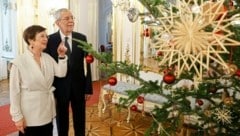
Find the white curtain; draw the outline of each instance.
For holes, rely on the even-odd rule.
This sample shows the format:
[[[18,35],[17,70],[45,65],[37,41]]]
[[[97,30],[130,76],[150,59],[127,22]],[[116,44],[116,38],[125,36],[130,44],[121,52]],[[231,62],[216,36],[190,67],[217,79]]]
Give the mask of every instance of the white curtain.
[[[75,31],[85,34],[87,36],[88,42],[92,44],[94,49],[97,50],[98,48],[98,4],[99,6],[98,0],[76,0],[70,0],[70,9],[76,18],[75,25]],[[98,80],[99,78],[98,67],[97,69],[98,62],[96,59],[92,64],[92,76],[93,80]]]
[[[129,20],[127,16],[127,11],[123,10],[120,6],[115,6],[117,7],[113,7],[113,27],[112,25],[113,33],[113,50],[114,60],[117,61],[128,61],[129,63],[140,64],[141,62],[141,54],[143,53],[142,32],[142,26],[140,16],[137,21],[133,23],[129,21]],[[133,78],[120,74],[117,75],[119,81],[120,80],[130,82],[135,82]],[[142,7],[143,8],[141,4],[137,1],[131,1],[131,5],[132,5],[141,11]]]
[[[8,78],[8,65],[11,60],[16,56],[17,48],[17,42],[16,27],[17,29],[16,20],[16,0],[2,0],[0,3],[0,11],[1,9],[0,16],[1,20],[0,21],[0,33],[1,31],[0,38],[0,80]]]

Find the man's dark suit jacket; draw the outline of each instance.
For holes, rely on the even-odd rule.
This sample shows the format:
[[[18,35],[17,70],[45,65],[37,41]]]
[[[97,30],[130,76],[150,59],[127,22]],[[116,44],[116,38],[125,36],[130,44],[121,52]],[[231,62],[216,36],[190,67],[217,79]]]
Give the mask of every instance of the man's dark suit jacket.
[[[72,113],[73,113],[74,131],[76,136],[83,136],[85,133],[85,98],[85,94],[91,94],[93,93],[90,64],[86,63],[84,67],[85,57],[88,53],[83,51],[79,46],[85,46],[75,41],[72,41],[72,49],[71,54],[69,58],[67,74],[65,78],[59,78],[55,77],[53,85],[57,88],[54,92],[57,102],[56,108],[57,112],[57,120],[58,136],[65,136],[68,134],[69,112],[68,114],[69,105],[71,101]],[[58,62],[58,56],[57,49],[59,45],[62,41],[59,31],[50,35],[49,36],[48,43],[47,47],[45,51],[53,57]],[[72,38],[77,39],[84,41],[87,41],[86,36],[82,34],[76,32],[72,32]]]
[[[55,96],[59,98],[66,99],[64,98],[69,99],[70,95],[70,90],[74,90],[75,92],[74,93],[75,95],[79,95],[92,94],[92,86],[91,69],[90,64],[87,63],[87,65],[86,69],[84,69],[84,65],[85,57],[87,54],[87,52],[85,52],[78,46],[84,46],[79,43],[75,41],[72,40],[72,49],[70,58],[67,59],[70,59],[68,66],[67,74],[65,78],[59,78],[55,77],[54,84],[55,88],[56,86]],[[54,33],[49,36],[48,43],[47,47],[45,51],[49,54],[57,61],[58,61],[58,55],[57,51],[58,45],[62,42],[61,37],[59,31],[55,33]],[[86,36],[80,33],[74,32],[72,32],[72,38],[78,39],[80,40],[87,41]],[[85,74],[85,70],[87,70],[86,75]]]

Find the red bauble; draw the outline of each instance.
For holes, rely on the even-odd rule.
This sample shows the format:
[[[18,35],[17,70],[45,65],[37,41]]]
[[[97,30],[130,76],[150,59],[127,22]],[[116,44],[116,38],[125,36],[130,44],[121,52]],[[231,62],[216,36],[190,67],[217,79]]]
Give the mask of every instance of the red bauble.
[[[199,106],[202,106],[203,105],[203,101],[201,99],[197,99],[196,102]]]
[[[87,63],[92,63],[94,61],[94,57],[93,56],[89,54],[89,56],[88,54],[85,58]]]
[[[138,96],[137,98],[137,102],[141,104],[144,102],[144,97],[142,96]]]
[[[143,34],[145,37],[149,37],[150,35],[149,29],[147,29],[149,28],[145,29]]]
[[[224,32],[220,30],[216,32],[215,33],[215,34],[222,35],[224,35]]]
[[[172,84],[175,80],[175,75],[171,74],[172,73],[168,73],[163,76],[163,81],[168,84]]]
[[[108,79],[108,83],[112,86],[116,85],[117,84],[117,80],[116,77],[111,77]]]
[[[133,105],[129,108],[133,111],[137,111],[138,109],[136,105]]]
[[[240,69],[238,69],[235,74],[239,77],[240,77]]]
[[[163,56],[163,52],[162,51],[158,51],[157,54],[157,56]]]

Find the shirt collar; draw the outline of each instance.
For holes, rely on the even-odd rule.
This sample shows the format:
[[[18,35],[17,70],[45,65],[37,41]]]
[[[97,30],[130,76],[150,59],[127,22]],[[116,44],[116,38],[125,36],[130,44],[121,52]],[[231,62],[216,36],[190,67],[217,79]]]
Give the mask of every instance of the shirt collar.
[[[62,41],[64,41],[65,37],[67,36],[65,35],[60,31],[62,30],[59,30]],[[72,33],[69,35],[67,35],[68,38],[71,39],[72,39]]]

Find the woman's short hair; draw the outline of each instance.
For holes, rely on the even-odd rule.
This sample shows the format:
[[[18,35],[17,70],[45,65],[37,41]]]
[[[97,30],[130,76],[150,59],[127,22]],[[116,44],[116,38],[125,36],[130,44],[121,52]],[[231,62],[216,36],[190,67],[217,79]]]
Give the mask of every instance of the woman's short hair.
[[[33,25],[28,27],[24,30],[23,35],[24,40],[29,46],[29,43],[30,45],[29,40],[34,40],[37,34],[46,30],[47,29],[39,25]]]

